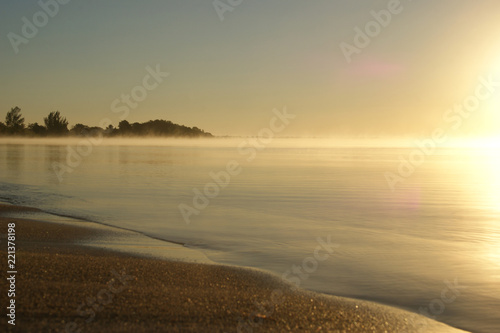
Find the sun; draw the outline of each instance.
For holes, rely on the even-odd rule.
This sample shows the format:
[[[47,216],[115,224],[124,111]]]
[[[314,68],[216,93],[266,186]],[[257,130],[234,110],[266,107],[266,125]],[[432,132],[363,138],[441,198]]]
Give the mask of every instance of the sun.
[[[481,207],[492,212],[500,213],[500,175],[498,171],[500,168],[500,137],[494,138],[487,138],[468,141],[466,148],[467,153],[467,157],[470,163],[463,164],[468,168],[468,178],[466,182],[470,187],[466,192],[471,194],[471,201],[479,202]]]
[[[487,137],[474,140],[472,145],[473,147],[487,150],[491,150],[492,155],[495,156],[499,156],[500,142],[500,136],[493,136],[491,137]]]
[[[484,199],[489,201],[489,205],[498,212],[500,212],[500,177],[497,170],[500,170],[500,141],[497,137],[497,141],[491,141],[489,146],[485,147],[486,156],[483,161],[483,169],[477,172],[484,172],[485,182],[485,186],[484,190],[487,194]]]

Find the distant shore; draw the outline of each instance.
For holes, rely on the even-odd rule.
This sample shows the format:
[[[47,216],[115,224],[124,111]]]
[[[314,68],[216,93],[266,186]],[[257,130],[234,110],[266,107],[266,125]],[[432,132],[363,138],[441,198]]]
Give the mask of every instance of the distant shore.
[[[81,245],[96,239],[114,239],[113,231],[101,231],[83,226],[44,222],[4,216],[37,210],[0,204],[0,236],[2,240],[2,271],[7,273],[7,241],[9,225],[15,230],[15,298],[15,326],[8,323],[9,317],[3,314],[0,331],[17,332],[154,332],[160,331],[183,332],[281,332],[286,331],[321,332],[464,332],[413,313],[369,302],[330,296],[295,289],[272,275],[258,271],[227,266],[163,260]],[[0,286],[3,311],[7,311],[9,283],[4,277]]]

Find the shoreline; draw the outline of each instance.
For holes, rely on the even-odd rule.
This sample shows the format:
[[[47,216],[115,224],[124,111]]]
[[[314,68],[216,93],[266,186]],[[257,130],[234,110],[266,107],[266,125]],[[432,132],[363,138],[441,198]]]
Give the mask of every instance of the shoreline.
[[[0,201],[0,217],[6,217],[27,220],[35,222],[39,222],[60,224],[68,226],[77,226],[92,230],[96,233],[95,237],[77,243],[81,245],[101,249],[106,249],[135,256],[142,256],[146,258],[152,258],[177,261],[217,264],[206,257],[201,251],[187,247],[183,243],[151,236],[141,232],[126,228],[114,226],[107,224],[90,220],[67,215],[62,215],[50,213],[36,208],[14,205]]]
[[[175,252],[175,246],[159,240],[162,245],[145,240],[148,236],[107,226],[97,228],[92,226],[92,222],[70,223],[48,222],[12,217],[12,213],[37,212],[34,208],[0,205],[0,238],[7,240],[7,223],[16,223],[16,247],[16,326],[9,325],[5,313],[1,325],[7,331],[48,332],[134,332],[167,331],[252,332],[307,331],[352,332],[464,332],[415,313],[371,302],[321,294],[294,288],[277,277],[261,271],[217,264],[207,261],[186,260],[183,255],[156,257],[147,251],[139,252],[140,248],[159,246],[158,251]],[[1,247],[3,273],[7,271],[7,245]],[[7,304],[7,281],[2,278],[2,304]],[[186,250],[200,252],[176,245]]]

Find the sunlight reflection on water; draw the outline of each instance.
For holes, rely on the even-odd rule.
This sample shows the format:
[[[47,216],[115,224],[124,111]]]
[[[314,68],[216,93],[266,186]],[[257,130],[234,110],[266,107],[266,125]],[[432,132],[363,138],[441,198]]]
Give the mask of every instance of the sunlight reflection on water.
[[[340,246],[332,258],[324,262],[303,283],[304,287],[328,293],[374,300],[416,311],[440,295],[445,280],[457,279],[469,288],[436,319],[479,332],[496,332],[500,331],[500,206],[500,157],[493,151],[474,149],[440,149],[394,192],[389,189],[383,173],[397,169],[399,156],[408,153],[409,148],[395,147],[371,148],[365,146],[337,147],[323,143],[315,146],[312,140],[297,147],[297,141],[280,140],[260,152],[252,163],[237,151],[238,139],[215,143],[187,141],[149,145],[129,144],[125,142],[99,146],[59,183],[52,169],[53,162],[64,163],[68,153],[64,145],[9,145],[0,143],[0,199],[41,208],[53,212],[82,217],[140,231],[162,238],[185,242],[204,251],[211,259],[224,263],[262,268],[280,274],[310,255],[315,246],[317,237],[331,236]],[[178,209],[179,203],[192,203],[194,187],[200,189],[211,180],[209,173],[223,170],[228,160],[241,162],[243,172],[232,180],[188,226],[183,221]]]

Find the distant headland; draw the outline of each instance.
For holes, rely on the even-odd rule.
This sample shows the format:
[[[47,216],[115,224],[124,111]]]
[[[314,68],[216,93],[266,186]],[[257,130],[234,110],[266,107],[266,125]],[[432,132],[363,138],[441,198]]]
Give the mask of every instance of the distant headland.
[[[152,120],[142,123],[130,123],[126,120],[120,121],[117,128],[113,126],[108,119],[104,119],[98,126],[89,126],[79,123],[68,129],[68,122],[66,118],[61,116],[59,111],[50,112],[44,119],[44,125],[41,125],[36,122],[25,125],[25,120],[21,113],[21,109],[16,106],[6,113],[5,123],[0,122],[0,136],[48,137],[77,136],[83,137],[96,135],[110,137],[130,136],[143,137],[149,136],[162,137],[189,137],[193,138],[202,137],[213,137],[213,135],[197,127],[189,127],[164,120]]]

